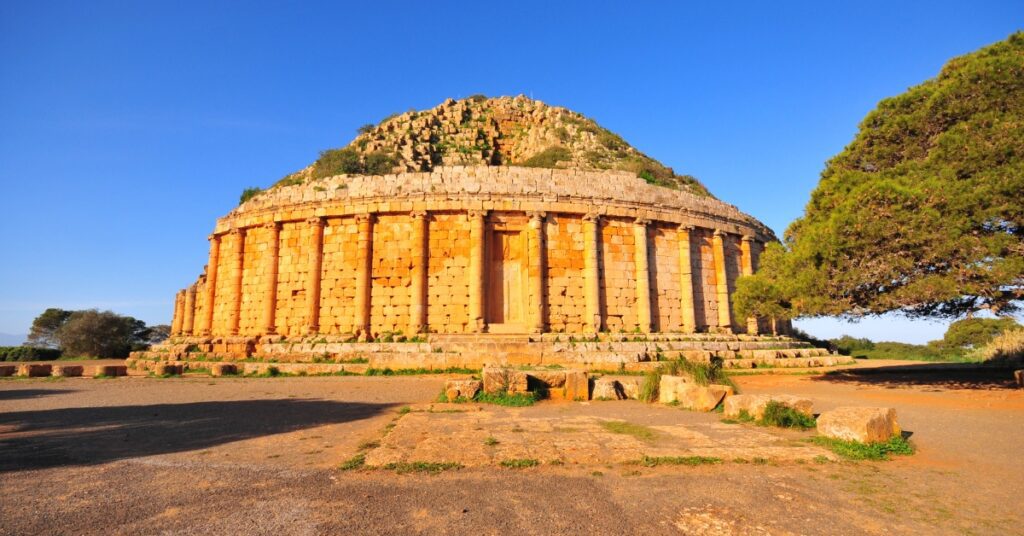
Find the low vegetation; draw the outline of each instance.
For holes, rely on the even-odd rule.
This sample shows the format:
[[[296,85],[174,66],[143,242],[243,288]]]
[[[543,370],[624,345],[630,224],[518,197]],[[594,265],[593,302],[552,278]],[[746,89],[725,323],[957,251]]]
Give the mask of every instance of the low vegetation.
[[[25,346],[13,346],[9,347],[0,347],[0,362],[33,361],[46,361],[59,359],[62,355],[62,351],[58,349],[46,348],[40,348]]]
[[[763,416],[757,423],[766,426],[772,426],[786,428],[811,429],[816,426],[816,421],[814,417],[806,414],[786,405],[773,400],[768,402],[765,408]]]
[[[914,453],[914,446],[901,436],[894,436],[884,443],[865,443],[843,440],[821,436],[817,436],[810,439],[811,442],[829,449],[833,452],[844,458],[852,460],[887,460],[892,455],[910,455]]]
[[[501,467],[519,469],[533,467],[540,465],[540,461],[535,459],[525,458],[527,459],[507,459],[500,462]]]
[[[639,399],[649,402],[654,402],[658,400],[661,375],[677,376],[681,375],[690,377],[699,385],[717,384],[731,386],[737,394],[739,389],[722,367],[722,360],[717,358],[708,363],[693,362],[683,359],[665,362],[644,375],[644,379],[641,385]]]
[[[526,167],[552,168],[557,167],[557,162],[567,161],[571,160],[572,156],[569,150],[563,147],[554,146],[556,147],[550,147],[541,152],[518,164],[518,165]]]
[[[681,456],[679,457],[665,456],[654,457],[645,455],[635,463],[647,467],[654,467],[666,465],[679,466],[693,466],[715,464],[722,463],[722,459],[716,457],[694,456]]]
[[[613,433],[631,435],[639,439],[646,440],[651,440],[655,438],[657,434],[654,430],[648,427],[624,421],[602,421],[601,426],[606,430]]]
[[[239,203],[240,205],[248,201],[254,197],[262,193],[262,189],[258,187],[247,187],[241,192]]]
[[[388,470],[394,470],[397,474],[416,473],[437,474],[447,470],[460,469],[464,465],[453,462],[434,462],[415,461],[411,462],[396,462],[385,464],[382,468]]]

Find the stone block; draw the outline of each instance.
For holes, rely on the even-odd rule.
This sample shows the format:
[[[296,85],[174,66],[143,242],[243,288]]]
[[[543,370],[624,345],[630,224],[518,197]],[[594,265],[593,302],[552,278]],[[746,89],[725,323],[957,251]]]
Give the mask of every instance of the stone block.
[[[585,401],[590,399],[589,385],[589,381],[587,373],[582,371],[567,371],[565,374],[565,400],[574,400]]]
[[[1024,369],[1014,371],[1014,375],[1015,381],[1017,386],[1024,388]]]
[[[447,380],[445,386],[445,393],[448,400],[453,402],[457,399],[464,399],[469,400],[473,399],[482,387],[482,382],[478,380],[473,380]]]
[[[228,375],[233,375],[237,373],[237,368],[234,364],[224,363],[215,363],[210,368],[210,375],[216,377]]]
[[[679,392],[685,389],[690,383],[690,377],[666,375],[662,375],[660,380],[659,389],[659,402],[666,404],[677,402],[679,401]]]
[[[181,375],[183,372],[183,366],[169,363],[157,363],[153,369],[154,374],[158,376],[173,375]]]
[[[41,377],[50,376],[52,371],[52,365],[46,364],[23,364],[18,366],[18,371],[17,375],[23,377]]]
[[[619,379],[618,382],[622,389],[623,393],[627,399],[638,400],[640,397],[640,393],[642,381],[640,378],[632,377],[628,378]]]
[[[80,365],[54,365],[51,374],[55,377],[78,377],[83,375],[84,371],[84,367]]]
[[[485,367],[482,372],[483,384],[483,388],[484,392],[489,394],[506,393],[524,393],[528,391],[527,373],[503,367]]]
[[[612,378],[603,377],[595,379],[592,396],[594,400],[620,400],[626,398],[622,385],[616,380]]]
[[[894,408],[863,407],[841,407],[822,413],[817,420],[817,430],[820,435],[837,439],[866,443],[887,441],[893,436],[902,433],[896,418],[896,412]]]
[[[743,394],[730,396],[725,399],[723,417],[732,419],[738,418],[743,410],[753,418],[757,420],[762,419],[766,407],[769,402],[774,401],[794,409],[809,416],[812,416],[813,402],[809,399],[788,395],[764,395]]]
[[[108,376],[110,377],[127,376],[127,367],[122,365],[98,365],[93,368],[93,376]]]
[[[13,365],[0,365],[0,377],[9,377],[14,375],[17,371],[17,366]]]
[[[702,386],[694,384],[684,384],[684,387],[677,392],[677,400],[682,408],[698,411],[711,411],[719,405],[724,398],[734,393],[733,387],[715,384],[710,384],[706,386]]]

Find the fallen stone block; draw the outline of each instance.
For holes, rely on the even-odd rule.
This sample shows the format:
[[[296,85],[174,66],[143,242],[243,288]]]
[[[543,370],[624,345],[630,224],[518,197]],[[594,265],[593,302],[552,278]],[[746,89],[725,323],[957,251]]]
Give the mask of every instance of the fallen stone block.
[[[725,398],[723,417],[732,419],[738,418],[743,411],[756,420],[763,418],[764,412],[769,402],[774,401],[810,416],[812,415],[813,402],[811,400],[790,395],[765,395],[741,394]]]
[[[122,365],[98,365],[93,368],[93,376],[105,376],[110,377],[127,376],[127,367]]]
[[[593,389],[592,398],[596,400],[618,400],[625,399],[626,397],[623,387],[618,381],[612,378],[603,377],[595,379]]]
[[[9,377],[14,375],[17,371],[17,366],[13,365],[0,365],[0,377]]]
[[[527,373],[528,379],[533,379],[542,384],[543,388],[561,388],[565,387],[566,381],[566,371],[530,371]]]
[[[627,399],[638,400],[640,399],[641,382],[640,378],[632,377],[634,378],[627,378],[619,379],[618,382],[622,389],[622,391]]]
[[[528,391],[528,385],[527,374],[524,372],[501,367],[487,367],[482,370],[483,391],[488,394],[511,393],[524,393]]]
[[[211,376],[216,376],[214,377],[229,375],[233,375],[237,373],[237,369],[234,364],[224,363],[216,363],[211,366],[210,371]]]
[[[589,386],[589,381],[587,373],[582,371],[569,371],[565,373],[565,399],[570,400],[585,401],[590,399]]]
[[[83,375],[84,371],[84,367],[80,365],[55,365],[52,369],[52,376],[57,377],[79,377]]]
[[[23,377],[43,377],[50,376],[52,371],[52,365],[46,364],[24,364],[19,366],[17,375]]]
[[[448,401],[454,401],[458,399],[462,399],[469,400],[473,399],[482,388],[482,382],[478,380],[447,380],[445,386],[445,394]]]
[[[183,366],[181,365],[166,363],[158,363],[153,368],[154,374],[158,376],[173,375],[181,375],[183,372]]]
[[[666,404],[674,403],[679,401],[679,392],[686,388],[691,382],[689,377],[666,375],[662,375],[659,384],[659,402]]]
[[[723,385],[711,384],[704,386],[693,384],[687,384],[677,392],[677,400],[680,406],[686,409],[698,411],[710,411],[717,407],[725,397],[732,395],[734,391],[732,387]]]
[[[866,443],[887,441],[893,436],[902,433],[896,418],[896,412],[894,408],[861,407],[841,407],[822,413],[817,420],[817,430],[820,435],[837,439]]]

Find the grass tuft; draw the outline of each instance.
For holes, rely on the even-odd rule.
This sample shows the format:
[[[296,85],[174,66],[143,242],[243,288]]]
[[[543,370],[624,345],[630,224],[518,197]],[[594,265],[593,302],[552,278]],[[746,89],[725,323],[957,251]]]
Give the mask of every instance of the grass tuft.
[[[417,473],[436,474],[448,470],[463,468],[461,464],[453,462],[431,462],[415,461],[413,462],[396,462],[387,464],[382,467],[385,469],[394,471],[398,474]]]
[[[762,419],[757,423],[766,426],[773,426],[786,428],[810,429],[816,427],[816,421],[814,417],[810,416],[782,403],[772,400],[767,403]]]
[[[891,455],[910,455],[914,453],[914,446],[900,436],[894,436],[885,442],[867,443],[830,438],[822,436],[817,436],[809,439],[813,443],[827,448],[846,459],[855,460],[888,460]]]
[[[365,453],[359,453],[342,463],[339,467],[340,470],[346,471],[360,469],[365,466]]]
[[[507,459],[500,462],[500,466],[508,468],[519,469],[533,467],[540,465],[540,461],[535,459]]]
[[[637,463],[646,467],[654,467],[662,465],[681,465],[692,466],[722,463],[722,459],[716,457],[694,456],[689,456],[675,457],[667,456],[653,457],[644,455]]]
[[[499,393],[489,394],[481,391],[473,400],[477,402],[512,407],[520,407],[531,406],[537,402],[538,396],[536,392],[518,393]]]
[[[603,421],[601,424],[604,429],[613,433],[631,435],[639,439],[646,440],[651,440],[655,438],[657,434],[654,430],[648,427],[624,421]]]

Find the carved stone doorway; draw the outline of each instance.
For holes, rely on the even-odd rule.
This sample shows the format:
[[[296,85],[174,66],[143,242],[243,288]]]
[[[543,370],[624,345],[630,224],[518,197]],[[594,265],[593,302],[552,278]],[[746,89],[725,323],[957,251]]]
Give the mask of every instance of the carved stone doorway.
[[[486,319],[489,333],[526,333],[528,274],[527,249],[525,233],[520,230],[504,230],[494,229],[488,242],[487,299],[487,310]]]

